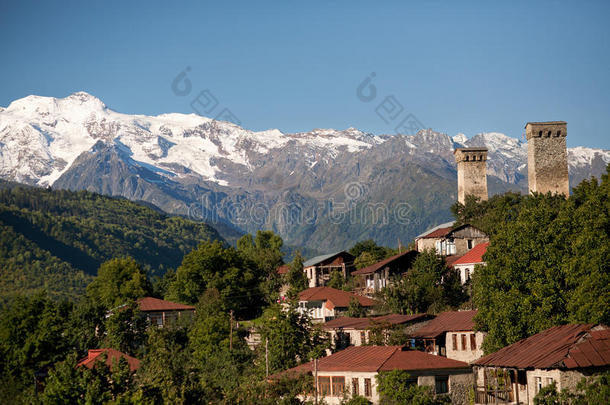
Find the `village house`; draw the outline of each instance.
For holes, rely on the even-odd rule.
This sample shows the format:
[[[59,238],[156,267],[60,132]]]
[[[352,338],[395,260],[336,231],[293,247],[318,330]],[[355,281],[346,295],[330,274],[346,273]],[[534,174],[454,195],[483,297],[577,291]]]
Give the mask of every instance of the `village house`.
[[[534,397],[545,386],[555,383],[558,391],[565,389],[573,389],[582,378],[610,370],[610,328],[602,325],[584,324],[568,324],[554,327],[505,347],[474,362],[473,374],[476,383],[475,404],[534,404]]]
[[[474,330],[474,317],[477,313],[476,309],[471,311],[452,311],[442,312],[424,326],[409,335],[415,340],[416,346],[423,347],[424,351],[433,354],[469,363],[474,361],[483,356],[482,344],[485,334]]]
[[[183,315],[193,316],[196,307],[151,297],[145,297],[138,300],[139,311],[144,315],[151,325],[156,325],[160,328]]]
[[[406,370],[411,378],[407,383],[433,387],[437,394],[450,396],[453,404],[466,404],[468,391],[473,383],[471,367],[466,363],[407,349],[401,346],[353,346],[336,353],[292,368],[272,377],[277,378],[282,375],[297,375],[303,373],[311,374],[317,383],[311,393],[306,394],[306,399],[315,401],[315,396],[329,405],[340,404],[344,397],[360,395],[365,397],[375,404],[379,404],[380,396],[377,387],[377,376],[380,372],[396,370]]]
[[[325,322],[335,318],[346,312],[349,306],[351,300],[356,300],[364,309],[371,310],[376,305],[375,301],[367,297],[360,296],[352,293],[328,287],[315,287],[304,290],[299,295],[299,304],[297,310],[303,314],[309,314],[314,322]]]
[[[404,273],[410,268],[418,253],[416,250],[410,250],[393,256],[361,269],[352,272],[351,275],[356,278],[357,282],[355,290],[356,293],[371,296],[376,292],[390,285],[390,278],[395,275],[399,275]]]
[[[389,329],[399,327],[407,334],[419,328],[434,316],[426,314],[403,315],[399,314],[391,314],[382,316],[366,318],[341,317],[328,321],[322,325],[323,329],[329,332],[333,346],[334,351],[343,349],[350,346],[361,346],[370,342],[369,334],[372,328],[377,327]]]
[[[477,245],[472,249],[452,263],[452,266],[460,276],[461,283],[462,285],[469,281],[471,278],[477,265],[484,265],[483,256],[486,252],[489,242],[485,242]]]
[[[466,224],[455,227],[453,222],[449,222],[433,228],[419,235],[415,239],[416,248],[418,252],[422,252],[426,249],[435,249],[438,255],[445,256],[455,255],[459,256],[463,255],[480,243],[484,243],[489,241],[489,236],[485,233],[472,225]]]
[[[303,263],[304,270],[308,279],[308,286],[312,288],[325,286],[329,282],[332,271],[340,271],[345,279],[354,269],[354,263],[355,257],[346,251],[341,251],[335,253],[317,256],[308,260]]]
[[[140,368],[140,360],[137,359],[114,349],[108,348],[103,349],[90,349],[86,358],[82,359],[77,363],[77,367],[86,367],[90,369],[94,368],[99,361],[101,361],[102,355],[105,355],[105,364],[112,370],[115,364],[117,364],[120,358],[124,358],[127,362],[131,371],[134,372]]]

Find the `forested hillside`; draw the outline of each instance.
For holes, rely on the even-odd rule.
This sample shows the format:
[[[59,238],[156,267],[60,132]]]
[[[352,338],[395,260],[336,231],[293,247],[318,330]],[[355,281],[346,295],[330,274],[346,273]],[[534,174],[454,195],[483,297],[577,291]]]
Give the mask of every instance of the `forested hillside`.
[[[76,192],[36,188],[0,181],[0,296],[3,302],[16,292],[26,293],[39,288],[46,288],[51,296],[68,297],[82,293],[101,263],[110,259],[123,256],[131,256],[145,268],[150,276],[163,274],[167,269],[177,267],[185,254],[195,248],[199,242],[209,239],[216,240],[221,239],[216,230],[208,225],[164,214],[152,208],[123,199],[112,198],[84,191]]]

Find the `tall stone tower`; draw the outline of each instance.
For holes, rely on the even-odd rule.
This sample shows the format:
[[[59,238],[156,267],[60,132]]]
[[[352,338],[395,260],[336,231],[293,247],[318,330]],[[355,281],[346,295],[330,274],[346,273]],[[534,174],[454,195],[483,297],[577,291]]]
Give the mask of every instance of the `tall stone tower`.
[[[525,127],[528,144],[528,180],[530,192],[548,193],[547,192],[562,194],[569,197],[569,180],[566,141],[567,131],[567,123],[562,121],[554,121],[550,122],[528,122]]]
[[[458,202],[465,204],[466,195],[471,194],[481,199],[481,201],[488,199],[487,181],[486,174],[487,148],[458,148],[454,150],[454,155],[457,163],[458,181]]]

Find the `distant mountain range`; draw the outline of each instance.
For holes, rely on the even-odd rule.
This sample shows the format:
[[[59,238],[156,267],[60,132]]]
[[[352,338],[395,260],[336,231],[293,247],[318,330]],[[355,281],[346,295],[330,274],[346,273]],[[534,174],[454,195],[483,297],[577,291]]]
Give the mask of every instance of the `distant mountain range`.
[[[461,133],[453,137],[428,129],[413,135],[374,135],[351,128],[344,130],[316,129],[309,132],[286,134],[276,129],[254,132],[235,125],[192,114],[128,115],[112,111],[94,96],[80,92],[62,99],[29,95],[0,110],[0,178],[37,186],[76,190],[81,189],[148,202],[167,212],[205,221],[236,235],[261,229],[274,229],[289,244],[327,252],[350,247],[355,241],[371,238],[382,244],[396,246],[400,238],[403,244],[428,227],[451,219],[449,208],[456,199],[456,170],[452,151],[456,147],[485,146],[489,149],[488,178],[490,193],[500,193],[509,190],[525,191],[527,186],[527,144],[500,133],[482,133],[469,139]],[[568,149],[571,185],[591,176],[599,176],[610,161],[610,150],[577,147]]]

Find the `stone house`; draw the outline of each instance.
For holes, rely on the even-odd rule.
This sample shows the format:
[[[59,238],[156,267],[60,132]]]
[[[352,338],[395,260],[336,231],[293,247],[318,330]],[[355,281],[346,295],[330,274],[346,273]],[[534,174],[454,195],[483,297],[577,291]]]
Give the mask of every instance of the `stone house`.
[[[571,324],[553,327],[501,349],[474,362],[473,372],[476,386],[475,404],[505,403],[510,404],[534,404],[534,397],[545,386],[556,383],[556,390],[573,389],[582,378],[610,370],[610,328],[604,325],[582,324]]]
[[[341,251],[339,252],[318,256],[317,256],[308,260],[303,263],[304,269],[308,279],[308,286],[311,288],[325,286],[329,280],[333,271],[340,271],[345,279],[354,269],[354,263],[355,257],[346,251]]]
[[[422,252],[426,249],[435,249],[438,255],[445,256],[450,256],[455,255],[459,256],[463,255],[479,244],[484,243],[489,241],[489,236],[485,233],[472,225],[466,224],[454,227],[454,222],[450,222],[438,226],[420,235],[415,238],[416,247],[418,252]]]
[[[404,330],[407,334],[411,331],[415,330],[420,327],[433,316],[426,314],[403,315],[401,314],[391,314],[382,316],[365,318],[341,317],[325,322],[321,327],[328,332],[333,343],[333,348],[336,352],[350,346],[359,346],[366,345],[370,340],[369,335],[371,328],[377,326],[381,328],[387,327],[388,331],[392,328],[398,327]]]
[[[485,242],[477,245],[472,249],[452,263],[452,267],[458,272],[462,284],[464,284],[470,280],[475,269],[475,266],[480,265],[485,265],[483,258],[483,256],[486,252],[489,242]]]
[[[373,300],[367,297],[361,296],[348,292],[328,287],[313,287],[305,290],[299,293],[299,304],[297,310],[302,314],[308,313],[314,322],[325,322],[335,318],[345,313],[348,309],[350,301],[353,299],[357,300],[361,306],[370,311],[377,303]]]
[[[408,383],[433,387],[437,395],[450,395],[453,404],[466,404],[468,391],[472,384],[472,372],[470,366],[466,363],[407,349],[401,346],[353,346],[329,356],[318,359],[317,363],[312,361],[285,371],[276,376],[306,373],[313,376],[315,384],[311,393],[304,394],[305,399],[312,401],[318,399],[329,405],[340,404],[343,399],[358,395],[366,397],[374,404],[378,404],[380,400],[376,377],[381,372],[395,370],[406,370],[411,378]]]
[[[358,270],[352,272],[351,275],[356,278],[356,285],[355,292],[365,295],[371,296],[376,292],[390,285],[391,276],[403,274],[410,268],[418,253],[416,250],[410,250],[393,256]]]
[[[474,318],[477,313],[476,309],[471,311],[449,311],[440,313],[432,320],[409,335],[414,339],[417,347],[421,347],[425,352],[469,363],[474,361],[483,356],[482,344],[486,333],[474,330]]]

